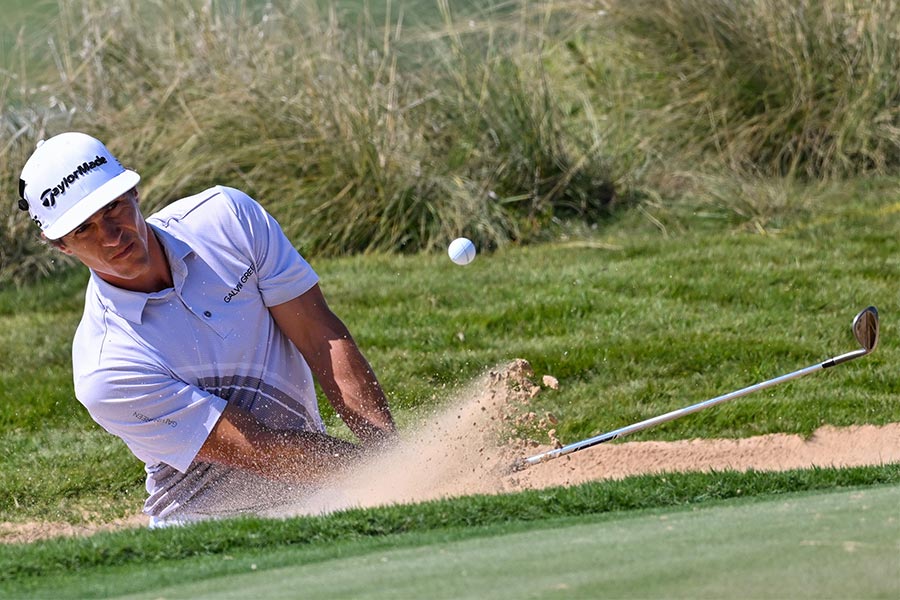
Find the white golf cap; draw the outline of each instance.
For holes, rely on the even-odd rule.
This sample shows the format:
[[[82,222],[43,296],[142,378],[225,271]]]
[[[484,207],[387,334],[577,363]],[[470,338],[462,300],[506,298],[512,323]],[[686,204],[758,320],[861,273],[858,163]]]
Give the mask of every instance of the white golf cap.
[[[137,185],[141,177],[136,172],[125,169],[100,141],[86,134],[75,132],[70,132],[57,135],[45,141],[41,141],[23,168],[20,178],[19,190],[20,198],[19,207],[23,210],[28,210],[32,218],[48,239],[55,240],[69,233],[99,210]]]

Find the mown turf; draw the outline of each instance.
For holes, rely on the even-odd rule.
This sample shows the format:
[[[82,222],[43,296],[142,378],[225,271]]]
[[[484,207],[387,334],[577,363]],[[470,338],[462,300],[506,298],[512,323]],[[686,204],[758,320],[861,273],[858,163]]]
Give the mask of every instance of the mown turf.
[[[656,511],[647,523],[660,521],[660,514],[676,520],[681,510],[696,511],[752,500],[769,507],[745,513],[737,530],[728,530],[728,518],[700,527],[672,545],[673,539],[660,530],[611,536],[601,549],[585,550],[596,564],[619,561],[622,570],[619,586],[638,581],[642,563],[636,552],[660,569],[667,560],[692,566],[680,588],[675,578],[660,578],[656,591],[701,590],[719,580],[708,563],[738,559],[724,554],[745,552],[744,563],[730,566],[744,578],[762,580],[767,570],[789,573],[783,548],[802,553],[804,563],[827,549],[827,559],[841,564],[841,572],[857,567],[855,560],[839,562],[843,554],[830,552],[839,537],[868,556],[874,546],[880,558],[869,568],[884,572],[874,586],[888,585],[891,558],[883,552],[897,536],[897,523],[890,521],[900,480],[900,465],[876,468],[802,470],[771,475],[757,473],[671,474],[524,493],[501,497],[473,497],[408,506],[349,511],[328,516],[275,520],[241,519],[215,524],[207,523],[174,530],[137,530],[0,548],[0,592],[51,597],[90,597],[152,590],[159,597],[168,597],[162,590],[192,581],[197,587],[175,593],[173,597],[193,597],[211,581],[228,574],[293,566],[307,569],[296,576],[316,578],[317,563],[348,558],[365,566],[373,552],[392,552],[422,554],[447,549],[447,542],[485,538],[475,546],[502,544],[503,536],[515,532],[542,537],[542,531],[582,523],[622,523],[645,519],[639,511]],[[571,552],[564,538],[548,540],[545,551],[516,563],[498,555],[475,561],[483,573],[516,570],[521,586],[534,574],[534,585],[541,585],[547,574],[544,563]],[[804,499],[804,494],[849,491],[864,499],[883,488],[891,503],[878,503],[878,511],[864,512],[869,503],[833,502],[825,517]],[[334,590],[353,596],[367,585],[362,573],[346,574]],[[453,590],[465,595],[466,588],[454,588],[447,574],[421,579],[451,595]],[[429,570],[418,570],[413,560],[407,580],[414,581]],[[401,582],[391,582],[382,592],[406,590]],[[279,594],[287,597],[297,590],[291,585]],[[801,529],[795,521],[795,515],[804,515]],[[740,548],[740,537],[747,537],[747,549]],[[841,511],[857,513],[849,521]],[[842,537],[855,522],[854,534]],[[277,584],[281,574],[265,580]],[[615,557],[602,555],[613,549]],[[817,536],[808,532],[817,525]]]
[[[0,590],[23,590],[46,585],[54,578],[77,574],[79,578],[96,569],[101,582],[109,569],[123,568],[151,572],[160,585],[183,578],[183,561],[207,558],[211,575],[229,571],[228,557],[241,553],[255,553],[278,547],[310,546],[327,553],[331,544],[420,532],[469,529],[513,523],[535,522],[547,519],[670,507],[683,507],[729,499],[864,486],[900,484],[900,464],[880,467],[800,470],[780,473],[734,472],[655,475],[500,496],[478,496],[410,505],[346,511],[323,517],[301,517],[287,520],[235,519],[220,523],[204,523],[182,528],[152,531],[139,529],[97,534],[89,538],[64,538],[35,543],[0,546]],[[200,571],[192,570],[192,577],[200,577]]]
[[[237,573],[200,582],[187,581],[161,588],[151,583],[151,590],[127,598],[174,597],[240,599],[251,593],[268,598],[289,598],[299,590],[314,598],[510,598],[742,598],[765,597],[804,598],[891,598],[900,593],[895,551],[900,528],[895,517],[900,488],[890,487],[722,504],[690,510],[638,512],[601,518],[588,517],[542,521],[527,528],[503,527],[455,541],[427,535],[399,546],[374,547],[358,555],[311,562],[299,560],[293,565],[264,571],[269,555],[262,553]]]

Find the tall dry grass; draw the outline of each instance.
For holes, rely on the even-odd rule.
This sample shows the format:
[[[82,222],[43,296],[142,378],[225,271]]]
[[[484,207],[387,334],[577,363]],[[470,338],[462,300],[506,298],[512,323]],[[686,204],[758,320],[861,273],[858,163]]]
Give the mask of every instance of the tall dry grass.
[[[639,92],[653,98],[655,106],[644,115],[657,124],[652,136],[696,163],[723,162],[737,172],[825,179],[896,171],[900,164],[900,4],[894,0],[752,0],[737,2],[717,0],[631,0],[615,2],[610,11],[611,26],[629,33],[622,41],[641,56],[641,70],[649,76],[638,84]]]
[[[363,2],[350,12],[337,4],[297,0],[264,3],[158,0],[61,0],[59,26],[40,48],[22,47],[24,56],[45,55],[51,74],[29,72],[25,60],[12,68],[1,93],[0,167],[15,174],[37,139],[67,129],[83,129],[103,139],[130,166],[140,171],[147,211],[213,184],[236,185],[262,200],[306,254],[428,250],[443,246],[452,236],[467,235],[484,248],[547,238],[566,222],[593,224],[606,216],[618,198],[641,199],[646,213],[714,214],[723,225],[759,228],[808,207],[809,197],[795,182],[898,173],[900,152],[900,4],[894,0],[592,0],[517,0],[484,5],[435,0],[397,0],[380,5],[377,15]],[[22,214],[7,204],[2,211],[3,279],[31,277],[56,267],[58,259],[38,244]],[[4,197],[14,199],[16,179],[0,179]]]
[[[304,1],[264,5],[258,11],[216,12],[209,3],[194,7],[181,2],[159,0],[153,3],[67,3],[64,21],[81,24],[61,44],[72,51],[60,60],[65,99],[77,107],[85,127],[114,142],[145,176],[144,195],[156,206],[208,185],[223,183],[241,187],[264,202],[303,248],[314,253],[428,250],[464,233],[486,248],[538,234],[558,217],[598,218],[613,195],[600,148],[586,146],[563,127],[552,83],[542,72],[543,17],[509,19],[498,13],[475,28],[460,27],[448,2],[437,3],[444,23],[435,31],[406,31],[402,10],[391,11],[378,23],[366,12],[345,14]]]

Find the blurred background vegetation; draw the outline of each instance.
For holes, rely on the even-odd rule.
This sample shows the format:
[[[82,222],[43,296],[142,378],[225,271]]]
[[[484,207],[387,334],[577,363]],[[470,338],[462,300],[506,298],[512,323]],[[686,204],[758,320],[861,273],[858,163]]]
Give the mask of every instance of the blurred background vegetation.
[[[0,275],[4,284],[25,282],[68,265],[43,247],[31,222],[16,206],[18,172],[38,140],[66,130],[83,130],[103,139],[124,163],[140,172],[146,212],[217,183],[239,187],[265,203],[305,255],[430,251],[463,234],[486,250],[512,243],[530,243],[598,228],[621,206],[638,207],[663,233],[683,225],[678,214],[707,214],[717,226],[769,229],[786,213],[803,213],[814,194],[803,192],[810,184],[899,171],[900,153],[900,4],[887,0],[665,0],[516,0],[504,1],[397,0],[381,2],[292,0],[270,1],[95,0],[28,3],[4,0],[9,10],[23,16],[4,25],[0,128]]]

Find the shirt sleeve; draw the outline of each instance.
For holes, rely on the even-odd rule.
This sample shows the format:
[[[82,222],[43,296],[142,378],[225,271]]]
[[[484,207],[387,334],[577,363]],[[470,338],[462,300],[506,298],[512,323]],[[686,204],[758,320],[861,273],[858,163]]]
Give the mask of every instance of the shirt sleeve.
[[[186,472],[220,417],[227,404],[224,399],[168,375],[157,367],[140,362],[115,361],[119,364],[84,374],[75,381],[76,393],[95,421],[109,432],[121,438],[135,455],[146,464],[166,463],[182,472]]]
[[[319,281],[318,275],[294,247],[284,233],[280,225],[258,202],[239,190],[232,188],[222,187],[223,191],[232,201],[244,238],[244,242],[252,256],[257,273],[259,290],[266,306],[274,306],[288,301],[308,291]]]

